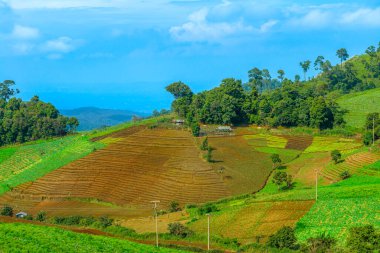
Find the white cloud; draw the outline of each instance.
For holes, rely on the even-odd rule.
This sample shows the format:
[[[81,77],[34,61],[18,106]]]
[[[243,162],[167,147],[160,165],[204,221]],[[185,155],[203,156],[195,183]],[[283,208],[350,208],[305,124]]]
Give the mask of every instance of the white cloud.
[[[12,32],[12,37],[18,39],[35,39],[39,37],[40,33],[38,29],[30,27],[18,25],[15,25]]]
[[[67,53],[73,51],[82,44],[82,42],[78,40],[73,40],[72,38],[68,37],[59,37],[59,38],[45,42],[42,46],[42,51],[48,52]]]
[[[259,31],[263,33],[267,32],[278,23],[278,20],[270,20],[266,22],[260,26]]]
[[[300,27],[312,29],[313,28],[340,27],[361,26],[373,26],[377,27],[380,26],[380,7],[374,8],[357,8],[356,6],[339,4],[328,4],[330,5],[310,6],[294,6],[288,9],[286,13],[287,15],[286,23],[294,27]]]
[[[380,26],[380,7],[374,9],[366,8],[361,8],[355,11],[351,12],[347,12],[342,15],[340,21],[343,24],[350,24],[365,25],[376,26]]]
[[[208,13],[209,13],[208,9],[204,8],[189,15],[189,21],[183,24],[178,26],[174,26],[170,28],[170,33],[173,38],[178,41],[187,42],[203,41],[220,42],[220,40],[226,37],[237,34],[242,33],[250,32],[254,30],[252,26],[246,25],[241,21],[226,23],[228,22],[211,22],[207,20]]]

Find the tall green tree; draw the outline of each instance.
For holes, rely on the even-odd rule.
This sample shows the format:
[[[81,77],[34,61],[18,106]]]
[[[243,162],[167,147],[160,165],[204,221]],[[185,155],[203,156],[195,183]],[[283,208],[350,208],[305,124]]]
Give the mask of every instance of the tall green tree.
[[[315,70],[321,70],[321,71],[323,70],[323,66],[325,58],[322,56],[318,56],[314,62],[314,66]]]
[[[340,48],[342,49],[337,50],[336,55],[337,55],[341,62],[341,67],[343,63],[343,61],[344,61],[348,59],[349,57],[349,55],[346,49],[344,48]]]
[[[320,97],[315,98],[311,106],[310,111],[310,126],[318,128],[322,130],[328,128],[332,128],[334,123],[334,116],[330,108],[328,107],[324,98],[320,96]]]
[[[285,71],[281,69],[277,71],[278,77],[278,79],[282,82],[283,82],[285,75]]]
[[[300,62],[300,65],[303,71],[304,75],[304,79],[306,82],[306,74],[310,68],[311,61],[309,60],[307,60],[303,62]]]

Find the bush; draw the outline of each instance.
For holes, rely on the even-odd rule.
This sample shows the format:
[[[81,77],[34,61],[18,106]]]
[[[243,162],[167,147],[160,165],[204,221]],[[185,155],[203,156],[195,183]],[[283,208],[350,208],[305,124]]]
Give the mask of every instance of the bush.
[[[193,234],[193,232],[185,226],[182,224],[178,222],[174,222],[176,223],[170,223],[168,226],[169,233],[172,235],[178,236],[182,238],[185,238]]]
[[[270,247],[281,249],[287,248],[288,249],[297,249],[298,247],[294,229],[286,226],[282,228],[270,237],[267,243]]]
[[[33,220],[33,216],[32,215],[28,215],[23,218],[26,220],[28,220],[32,221]]]
[[[317,237],[313,238],[309,238],[307,241],[308,244],[306,248],[305,249],[306,252],[316,252],[320,253],[331,252],[333,251],[331,251],[336,244],[336,240],[332,237],[328,236],[324,233],[323,234]]]
[[[373,143],[373,137],[372,133],[368,132],[366,132],[363,136],[363,143],[364,145],[369,146]]]
[[[207,150],[207,152],[204,156],[204,157],[206,160],[206,161],[210,163],[213,162],[212,155],[213,148],[209,146]]]
[[[350,172],[346,170],[347,171],[342,172],[340,175],[341,179],[344,180],[350,178],[351,176]]]
[[[99,223],[102,228],[106,228],[112,225],[114,220],[106,216],[101,216],[103,217],[100,217],[98,221],[99,221]]]
[[[41,222],[45,221],[47,217],[46,212],[42,211],[41,211],[37,214],[36,219],[36,220]]]
[[[341,159],[342,155],[340,151],[336,150],[333,150],[331,153],[331,157],[335,164],[339,163]]]
[[[204,151],[208,150],[209,145],[208,144],[208,137],[206,137],[202,142],[201,147],[200,145],[200,149]]]
[[[219,211],[219,210],[216,205],[212,204],[207,204],[203,206],[201,206],[198,210],[198,214],[201,215],[202,215],[210,213]]]
[[[197,123],[193,123],[191,126],[191,130],[194,137],[199,137],[200,133],[200,125]]]
[[[13,215],[13,208],[7,205],[6,205],[2,208],[1,215],[5,216],[9,216],[12,217]]]
[[[171,203],[170,201],[169,208],[169,212],[174,212],[181,211],[181,209],[178,202],[174,201],[172,201]]]
[[[347,239],[347,245],[349,249],[350,247],[351,252],[372,252],[379,251],[380,249],[380,235],[378,231],[376,231],[373,225],[365,225],[367,226],[358,227],[354,227],[350,229],[348,238]]]

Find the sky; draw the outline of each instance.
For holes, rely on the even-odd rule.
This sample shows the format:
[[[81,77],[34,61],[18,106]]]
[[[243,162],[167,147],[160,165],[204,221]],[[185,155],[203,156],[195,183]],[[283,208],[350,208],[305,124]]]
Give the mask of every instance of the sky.
[[[337,64],[336,50],[345,47],[351,56],[363,53],[369,45],[378,46],[380,39],[380,0],[321,1],[269,0],[114,0],[0,0],[0,80],[15,80],[24,100],[38,94],[42,100],[52,103],[62,110],[86,106],[149,112],[154,109],[169,108],[172,98],[165,90],[165,86],[179,80],[189,85],[195,93],[218,86],[222,79],[231,77],[247,81],[247,72],[254,67],[269,69],[274,78],[278,69],[283,69],[289,79],[302,72],[298,62],[309,59],[313,61],[319,54]]]

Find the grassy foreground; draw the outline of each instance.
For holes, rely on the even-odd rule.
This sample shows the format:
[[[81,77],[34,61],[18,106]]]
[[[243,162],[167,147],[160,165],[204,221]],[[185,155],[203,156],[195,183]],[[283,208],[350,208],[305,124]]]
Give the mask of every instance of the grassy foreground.
[[[155,247],[136,243],[119,239],[77,233],[64,230],[59,228],[39,226],[35,225],[16,223],[0,223],[0,251],[3,252],[93,252],[150,252],[159,252],[166,253],[185,252],[177,250],[162,248],[156,249]]]

